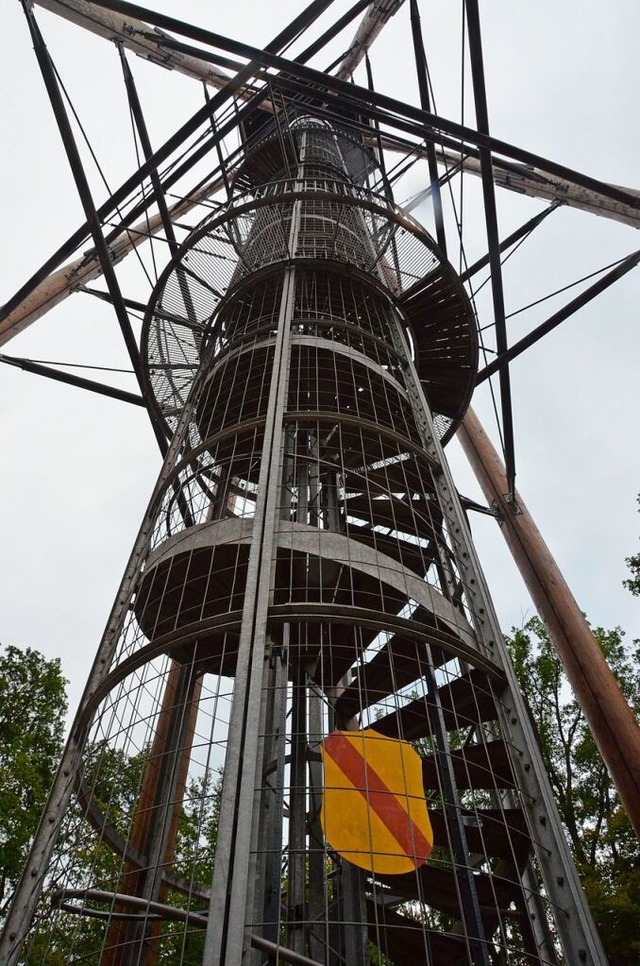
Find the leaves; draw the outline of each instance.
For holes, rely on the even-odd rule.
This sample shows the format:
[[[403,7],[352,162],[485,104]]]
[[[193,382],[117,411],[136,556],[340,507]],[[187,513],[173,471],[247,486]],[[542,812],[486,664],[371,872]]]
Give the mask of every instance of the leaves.
[[[539,732],[541,749],[578,870],[611,966],[635,966],[640,959],[640,863],[637,839],[623,810],[580,707],[572,696],[564,671],[542,622],[535,616],[507,640],[520,684]],[[640,641],[626,646],[621,628],[608,631],[597,626],[593,632],[627,699],[637,713],[640,709]]]
[[[59,660],[49,660],[32,648],[21,649],[14,646],[0,646],[0,908],[4,908],[19,877],[45,802],[62,749],[64,718],[67,706],[65,687]]]
[[[623,581],[623,585],[635,596],[640,596],[640,552],[625,559],[625,562],[631,573],[630,579]],[[638,503],[640,503],[640,494],[638,497]]]

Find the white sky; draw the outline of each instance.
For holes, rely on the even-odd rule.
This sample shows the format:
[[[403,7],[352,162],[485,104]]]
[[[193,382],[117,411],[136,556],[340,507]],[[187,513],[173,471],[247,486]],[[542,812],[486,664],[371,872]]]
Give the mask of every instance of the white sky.
[[[0,514],[0,639],[60,656],[76,702],[103,628],[161,461],[144,411],[0,365]],[[640,449],[637,435],[640,276],[637,269],[511,365],[519,488],[581,605],[595,624],[624,626],[630,638],[640,636],[640,603],[623,589],[624,557],[637,551],[640,526],[635,499],[640,486]],[[640,188],[637,170],[640,7],[636,0],[518,3],[507,0],[481,2],[490,123],[494,135],[612,183]],[[4,136],[0,300],[4,302],[84,219],[38,69],[20,5],[4,3],[0,15],[3,40],[1,123]],[[117,186],[136,165],[117,57],[112,45],[37,9],[39,23],[112,187]],[[505,267],[507,313],[640,247],[640,236],[634,229],[580,212],[562,210],[552,215]],[[75,295],[1,350],[37,359],[129,367],[111,307],[85,296]],[[155,7],[228,36],[264,46],[303,6],[291,0],[268,4],[247,0],[225,3],[155,0]],[[421,0],[423,26],[439,113],[459,121],[460,3],[434,5]],[[197,83],[130,57],[155,147],[200,106],[203,94]],[[503,627],[521,623],[533,609],[494,520],[473,516],[474,532]],[[378,90],[417,103],[406,3],[374,46],[372,60]],[[478,181],[466,178],[465,242],[471,261],[485,250]],[[497,190],[502,237],[541,208],[541,203]],[[508,336],[513,342],[576,293],[570,292],[511,322]],[[454,443],[450,453],[461,492],[482,499]],[[124,265],[122,283],[126,296],[146,299],[148,291],[134,266]],[[497,438],[486,384],[473,402],[493,437]],[[423,186],[427,171],[417,168],[406,188],[406,196]],[[489,300],[479,300],[481,325],[490,323]],[[430,228],[430,211],[426,206],[414,213]],[[111,377],[117,383],[134,389],[130,377]],[[160,268],[168,258],[165,248],[157,245]],[[98,202],[105,193],[91,174]],[[336,16],[350,4],[335,0]]]

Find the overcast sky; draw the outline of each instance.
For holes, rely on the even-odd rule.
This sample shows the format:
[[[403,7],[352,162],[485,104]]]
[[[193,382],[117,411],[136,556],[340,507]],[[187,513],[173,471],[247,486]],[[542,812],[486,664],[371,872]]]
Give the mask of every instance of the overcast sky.
[[[144,411],[0,365],[1,529],[0,552],[0,639],[61,657],[75,702],[101,634],[161,461]],[[635,496],[640,488],[640,451],[637,434],[640,276],[637,269],[512,365],[518,486],[579,601],[595,624],[622,625],[630,637],[640,637],[640,603],[623,589],[624,557],[637,551],[640,525]],[[483,0],[481,7],[490,120],[493,135],[612,183],[640,189],[637,110],[639,11],[637,0],[518,3],[507,0]],[[83,220],[82,212],[41,80],[19,3],[2,4],[0,23],[3,41],[1,122],[3,131],[2,256],[0,263],[0,301],[4,302]],[[137,166],[116,53],[110,44],[37,9],[39,23],[112,188]],[[508,313],[621,257],[640,246],[636,230],[581,212],[560,210],[510,259],[504,273]],[[129,368],[114,316],[109,306],[81,295],[69,299],[1,350],[30,358]],[[223,34],[264,46],[301,7],[292,0],[269,4],[240,0],[233,3],[155,1],[156,7]],[[460,4],[434,5],[421,1],[421,13],[438,110],[451,119],[460,120]],[[201,105],[199,84],[131,57],[155,147]],[[477,516],[472,523],[503,628],[518,624],[534,611],[494,521]],[[371,54],[378,89],[418,103],[410,53],[408,2],[385,29]],[[467,177],[464,234],[470,260],[485,252],[478,183]],[[503,236],[543,207],[540,202],[498,191],[499,219]],[[513,319],[508,336],[513,342],[571,297],[572,292]],[[461,492],[481,498],[455,442],[450,453]],[[121,270],[125,295],[146,299],[150,290],[133,264]],[[486,384],[473,402],[495,440],[496,429]],[[403,189],[407,196],[424,185],[425,169],[417,168]],[[489,300],[479,299],[480,325],[491,324]],[[429,228],[432,214],[426,205],[415,213]],[[92,171],[91,177],[98,202],[106,195]],[[162,244],[155,246],[160,269],[168,258]],[[130,376],[110,377],[114,383],[131,387]],[[336,17],[350,5],[336,0]]]

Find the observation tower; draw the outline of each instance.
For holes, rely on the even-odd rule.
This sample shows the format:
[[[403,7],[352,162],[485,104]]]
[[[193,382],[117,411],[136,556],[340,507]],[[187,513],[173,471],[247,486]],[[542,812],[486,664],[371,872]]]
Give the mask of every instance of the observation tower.
[[[478,374],[478,323],[461,279],[446,258],[441,208],[435,207],[435,239],[394,200],[383,153],[390,146],[414,154],[413,137],[432,167],[431,195],[438,202],[437,163],[422,72],[422,111],[410,108],[278,55],[302,28],[294,23],[263,51],[240,47],[249,61],[184,127],[164,155],[151,151],[123,43],[159,43],[196,76],[208,57],[161,33],[166,18],[135,8],[157,27],[156,35],[129,24],[118,41],[128,94],[146,157],[137,181],[149,178],[171,256],[146,303],[139,356],[133,339],[132,360],[165,457],[92,669],[40,827],[0,939],[0,960],[10,966],[65,962],[109,966],[402,966],[410,962],[439,966],[607,966],[567,845],[529,715],[503,641],[444,448],[463,421]],[[126,339],[126,302],[113,272],[115,238],[106,238],[82,172],[30,6],[24,6],[96,248],[74,271],[74,284],[99,263]],[[174,170],[160,182],[159,166],[206,122],[221,163],[208,183],[189,193],[170,213],[165,198]],[[226,197],[178,243],[175,228],[185,211],[211,196],[213,183]],[[476,157],[488,196],[487,139],[479,102]],[[174,162],[180,172],[206,154],[198,141]],[[493,234],[488,257],[495,280],[501,249]],[[316,2],[300,15],[309,24],[330,4]],[[136,194],[122,221],[128,229],[143,202]],[[222,160],[222,138],[238,135],[235,153]],[[372,3],[382,23],[400,3]],[[73,17],[81,22],[91,4],[73,2]],[[91,9],[104,37],[116,28]],[[134,10],[114,0],[95,7]],[[206,42],[193,27],[184,36]]]
[[[243,127],[243,158],[229,203],[195,229],[161,276],[147,310],[143,335],[145,379],[171,443],[98,656],[100,678],[81,708],[54,796],[72,794],[34,934],[23,962],[44,963],[71,930],[70,961],[152,966],[157,963],[404,964],[556,963],[558,939],[570,963],[602,963],[520,693],[516,685],[442,449],[465,413],[478,363],[475,316],[456,274],[424,228],[367,185],[378,164],[369,140],[293,101],[277,117]],[[377,855],[403,851],[371,831],[368,854],[345,854],[324,835],[322,742],[333,731],[357,735],[365,730],[418,748],[434,847],[426,863],[407,850],[409,871],[378,873]],[[76,857],[76,835],[91,826],[94,861]],[[104,771],[116,760],[122,777],[104,787]],[[371,810],[371,788],[356,785],[354,793]]]

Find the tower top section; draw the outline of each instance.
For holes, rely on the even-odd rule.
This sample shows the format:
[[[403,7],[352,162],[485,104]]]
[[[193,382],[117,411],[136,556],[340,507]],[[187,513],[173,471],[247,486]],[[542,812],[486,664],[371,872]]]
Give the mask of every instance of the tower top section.
[[[242,288],[263,287],[265,294],[285,263],[322,275],[313,306],[314,318],[344,321],[342,306],[333,305],[331,280],[341,276],[360,277],[372,299],[374,292],[401,313],[409,345],[441,439],[445,441],[453,434],[469,403],[477,367],[477,329],[471,304],[453,269],[424,228],[394,203],[389,190],[383,195],[369,189],[368,180],[378,163],[365,138],[304,112],[285,122],[278,118],[264,124],[257,132],[244,132],[245,158],[237,171],[230,200],[199,225],[161,275],[152,295],[143,328],[143,352],[150,395],[170,434],[184,406],[204,354],[224,352],[230,343],[224,306]]]

